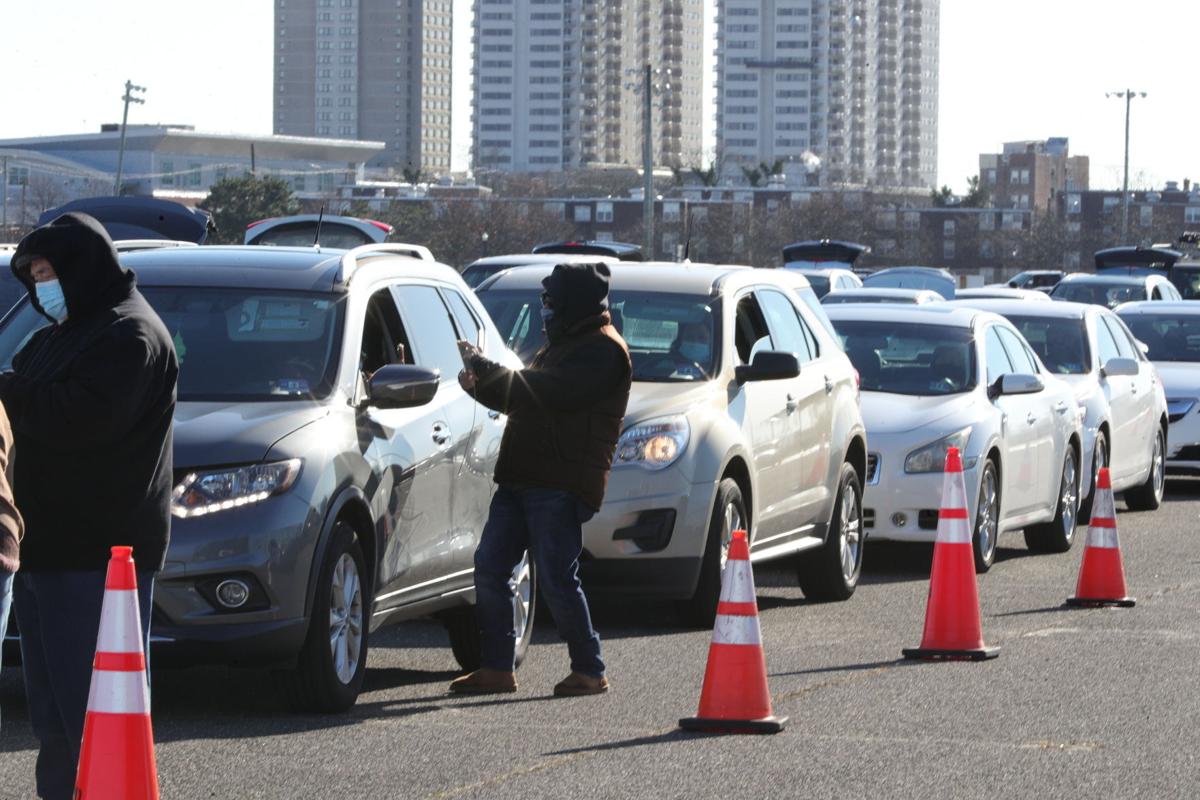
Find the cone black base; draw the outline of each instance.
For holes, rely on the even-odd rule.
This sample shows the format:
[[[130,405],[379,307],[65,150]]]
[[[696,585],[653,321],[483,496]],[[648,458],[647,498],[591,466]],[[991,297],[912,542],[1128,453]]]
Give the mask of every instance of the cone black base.
[[[1093,608],[1108,607],[1134,607],[1136,603],[1136,599],[1132,597],[1127,597],[1116,599],[1097,599],[1072,597],[1065,600],[1065,605],[1071,607]]]
[[[903,656],[908,659],[919,660],[962,660],[979,661],[991,659],[998,657],[1000,647],[985,647],[980,649],[960,650],[932,649],[920,648],[907,648],[902,650]]]
[[[713,733],[752,734],[771,734],[782,732],[789,717],[771,716],[755,720],[735,720],[697,717],[682,718],[679,722],[680,727],[687,731]]]

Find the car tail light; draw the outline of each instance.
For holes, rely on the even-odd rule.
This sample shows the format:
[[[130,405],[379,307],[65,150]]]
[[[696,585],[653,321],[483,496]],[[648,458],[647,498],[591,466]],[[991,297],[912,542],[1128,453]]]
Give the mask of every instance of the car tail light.
[[[277,218],[266,218],[250,222],[246,227],[247,230]]]
[[[365,221],[388,234],[392,233],[394,229],[390,224],[376,220],[366,219]]]

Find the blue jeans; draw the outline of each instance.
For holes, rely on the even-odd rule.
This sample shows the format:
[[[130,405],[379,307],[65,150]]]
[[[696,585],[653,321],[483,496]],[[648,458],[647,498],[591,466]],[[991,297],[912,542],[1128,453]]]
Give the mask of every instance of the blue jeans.
[[[605,666],[600,653],[600,640],[592,626],[587,601],[578,577],[578,559],[582,549],[582,526],[594,513],[573,494],[560,490],[499,487],[492,499],[488,519],[475,555],[476,614],[482,637],[482,666],[507,672],[514,670],[516,637],[511,580],[524,552],[529,550],[536,569],[538,589],[554,617],[560,635],[568,644],[572,670],[596,677],[604,675]]]
[[[14,577],[13,573],[0,570],[0,667],[2,669],[3,645],[7,629]]]
[[[40,745],[36,765],[36,782],[39,796],[48,800],[71,800],[74,795],[74,784],[81,745],[104,592],[106,572],[19,572],[14,587],[14,601],[21,638],[21,653],[31,725]],[[138,570],[137,580],[144,648],[147,654],[154,572]]]

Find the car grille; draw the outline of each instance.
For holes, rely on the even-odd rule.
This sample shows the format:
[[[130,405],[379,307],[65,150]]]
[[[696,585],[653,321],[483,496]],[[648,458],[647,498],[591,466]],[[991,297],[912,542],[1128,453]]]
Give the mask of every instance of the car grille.
[[[869,485],[877,484],[879,476],[879,455],[876,453],[869,453],[867,457],[867,466],[866,483]]]

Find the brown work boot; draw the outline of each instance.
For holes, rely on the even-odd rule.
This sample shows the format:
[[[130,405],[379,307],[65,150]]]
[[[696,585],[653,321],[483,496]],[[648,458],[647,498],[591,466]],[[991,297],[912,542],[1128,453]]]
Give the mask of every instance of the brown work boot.
[[[514,672],[496,670],[488,668],[481,668],[451,682],[448,689],[451,693],[474,694],[487,694],[510,693],[516,692],[517,684]]]
[[[568,676],[554,687],[554,695],[560,697],[586,696],[606,693],[609,688],[609,682],[605,676],[593,677],[573,670]]]

